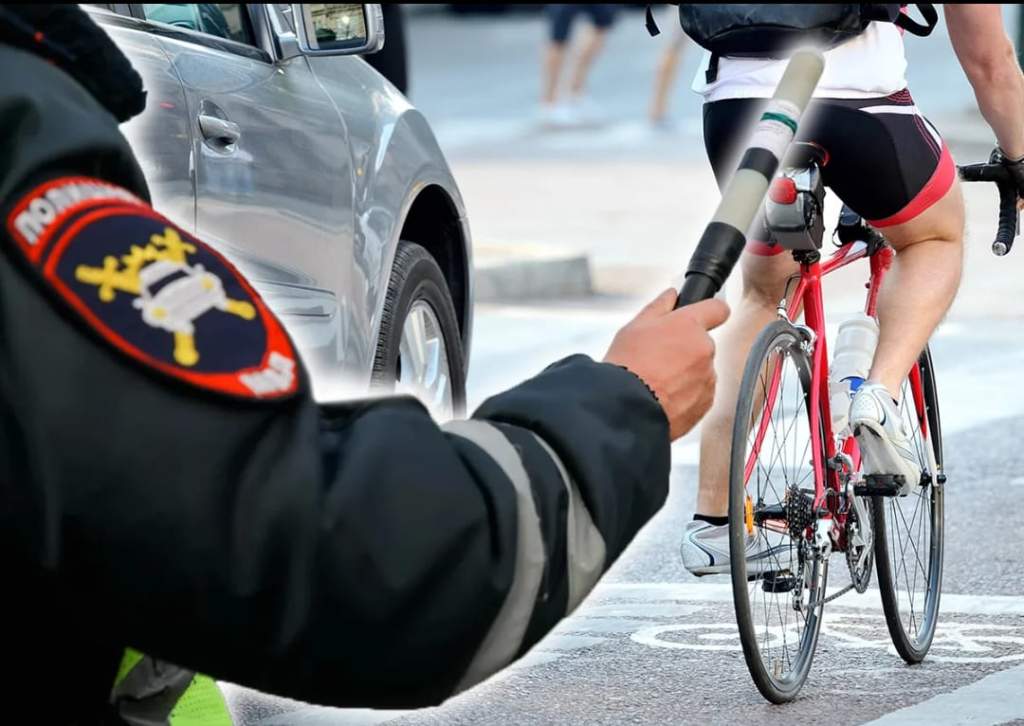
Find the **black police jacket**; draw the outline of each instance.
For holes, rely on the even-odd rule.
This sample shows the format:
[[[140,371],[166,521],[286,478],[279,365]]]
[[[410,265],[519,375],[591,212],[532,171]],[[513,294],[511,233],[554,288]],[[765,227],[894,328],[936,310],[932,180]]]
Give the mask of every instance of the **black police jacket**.
[[[415,400],[399,398],[319,410],[307,392],[306,375],[287,335],[259,297],[223,257],[149,208],[143,177],[114,120],[71,77],[24,51],[0,46],[0,205],[0,547],[6,582],[0,608],[8,672],[3,691],[32,707],[35,723],[86,722],[104,710],[124,646],[236,683],[327,705],[396,708],[431,706],[487,677],[519,657],[577,606],[667,496],[670,438],[665,414],[641,381],[623,369],[574,355],[482,405],[470,419],[439,427]]]

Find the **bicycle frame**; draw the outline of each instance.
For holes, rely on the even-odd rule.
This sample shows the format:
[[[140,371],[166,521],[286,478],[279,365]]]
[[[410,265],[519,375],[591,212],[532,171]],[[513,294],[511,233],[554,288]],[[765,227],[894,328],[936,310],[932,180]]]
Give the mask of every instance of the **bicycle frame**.
[[[845,527],[848,511],[842,489],[841,468],[848,465],[838,453],[844,454],[853,465],[845,474],[849,477],[860,470],[860,452],[854,437],[849,436],[839,443],[832,428],[828,382],[828,349],[825,322],[825,312],[821,281],[824,276],[866,257],[870,260],[870,275],[867,287],[868,291],[864,310],[867,315],[875,316],[879,289],[894,256],[893,248],[882,246],[869,256],[867,243],[854,241],[844,244],[823,263],[817,253],[803,258],[794,291],[785,308],[785,316],[795,324],[802,311],[805,326],[810,332],[813,345],[809,407],[815,491],[814,510],[828,512],[823,518],[832,520],[831,535],[833,547],[840,551],[846,550]],[[777,362],[772,372],[759,427],[745,469],[745,481],[749,482],[771,420],[781,378],[782,366]],[[928,436],[923,387],[919,367],[915,364],[910,371],[909,378],[916,411],[923,435]],[[840,495],[830,497],[829,491]]]

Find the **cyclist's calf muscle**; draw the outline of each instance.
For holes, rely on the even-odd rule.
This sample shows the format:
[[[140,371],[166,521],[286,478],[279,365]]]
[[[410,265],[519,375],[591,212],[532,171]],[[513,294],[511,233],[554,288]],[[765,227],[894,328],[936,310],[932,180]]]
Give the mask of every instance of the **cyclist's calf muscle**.
[[[892,270],[883,283],[878,302],[880,336],[876,354],[869,378],[884,385],[896,398],[903,379],[924,348],[932,332],[946,314],[955,296],[960,280],[963,252],[964,205],[959,185],[956,181],[943,198],[909,222],[885,228],[884,233],[897,252]]]

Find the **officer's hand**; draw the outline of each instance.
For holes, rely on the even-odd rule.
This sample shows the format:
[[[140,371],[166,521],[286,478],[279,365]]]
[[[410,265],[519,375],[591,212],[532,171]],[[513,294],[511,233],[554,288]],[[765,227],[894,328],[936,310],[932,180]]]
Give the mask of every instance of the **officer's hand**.
[[[690,431],[709,409],[713,401],[715,382],[713,363],[715,346],[708,332],[723,323],[729,315],[729,308],[723,301],[713,299],[673,310],[677,296],[676,290],[668,289],[649,304],[630,322],[617,332],[604,361],[625,367],[640,377],[653,391],[664,409],[670,424],[670,434],[673,441]]]

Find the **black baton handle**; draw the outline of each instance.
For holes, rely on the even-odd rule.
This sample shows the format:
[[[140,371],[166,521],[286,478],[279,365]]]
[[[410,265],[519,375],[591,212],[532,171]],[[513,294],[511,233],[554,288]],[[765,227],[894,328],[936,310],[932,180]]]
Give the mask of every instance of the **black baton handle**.
[[[677,299],[676,308],[714,297],[724,284],[739,258],[745,246],[745,236],[743,232],[723,222],[712,222],[707,225],[688,266],[683,285]]]

